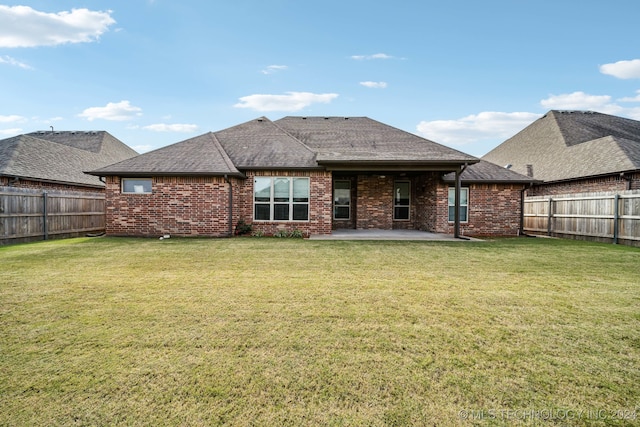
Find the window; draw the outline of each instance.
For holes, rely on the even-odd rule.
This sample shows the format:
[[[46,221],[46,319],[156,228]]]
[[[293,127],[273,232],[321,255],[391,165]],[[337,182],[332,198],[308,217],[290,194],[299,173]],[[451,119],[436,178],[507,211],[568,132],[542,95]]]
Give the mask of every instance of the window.
[[[334,183],[334,219],[342,219],[346,220],[350,219],[350,212],[351,190],[351,182],[348,180],[336,180]]]
[[[147,194],[152,192],[152,180],[144,178],[137,179],[133,179],[124,178],[122,181],[122,193],[130,193]]]
[[[307,221],[309,218],[309,178],[267,177],[256,177],[254,180],[254,220],[273,221]]]
[[[460,188],[460,222],[468,222],[468,204],[469,188]],[[448,222],[455,222],[455,187],[450,187],[448,190]]]
[[[394,220],[410,220],[410,181],[396,181],[394,185]]]

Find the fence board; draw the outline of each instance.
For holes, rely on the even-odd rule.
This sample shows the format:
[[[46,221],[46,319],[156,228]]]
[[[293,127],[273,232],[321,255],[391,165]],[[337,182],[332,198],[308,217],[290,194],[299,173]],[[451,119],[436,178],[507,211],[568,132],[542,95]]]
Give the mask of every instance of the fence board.
[[[561,195],[525,198],[523,215],[524,219],[523,227],[525,232],[534,233],[544,233],[554,236],[566,236],[577,237],[592,240],[609,240],[615,243],[623,243],[636,246],[640,239],[640,190],[631,190],[623,192],[589,193],[574,195]]]
[[[105,231],[105,199],[104,194],[98,193],[66,192],[46,192],[38,190],[8,187],[0,187],[0,244],[41,240],[51,237],[68,237],[81,235],[89,233],[99,233]]]

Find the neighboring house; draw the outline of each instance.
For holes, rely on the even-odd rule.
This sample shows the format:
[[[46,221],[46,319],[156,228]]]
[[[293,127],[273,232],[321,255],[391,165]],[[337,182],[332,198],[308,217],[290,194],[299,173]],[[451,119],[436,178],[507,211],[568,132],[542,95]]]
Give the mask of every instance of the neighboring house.
[[[640,189],[640,121],[588,111],[560,111],[552,110],[517,134],[486,154],[482,159],[542,181],[526,191],[528,196],[539,196],[561,194]]]
[[[329,234],[335,229],[414,229],[437,232],[483,235],[517,235],[520,229],[521,204],[521,192],[531,179],[488,163],[466,154],[365,117],[285,117],[275,122],[263,117],[221,131],[208,133],[87,173],[106,178],[107,218],[107,235],[155,236],[167,233],[182,236],[230,236],[239,223],[250,223],[254,230],[270,235],[282,230],[298,230],[305,234]],[[472,184],[456,191],[456,176],[465,184]],[[456,199],[460,207],[456,225]]]
[[[39,131],[0,140],[0,186],[54,190],[93,192],[104,192],[105,184],[98,177],[87,175],[83,171],[99,168],[137,155],[138,153],[105,131],[75,131],[69,132]]]

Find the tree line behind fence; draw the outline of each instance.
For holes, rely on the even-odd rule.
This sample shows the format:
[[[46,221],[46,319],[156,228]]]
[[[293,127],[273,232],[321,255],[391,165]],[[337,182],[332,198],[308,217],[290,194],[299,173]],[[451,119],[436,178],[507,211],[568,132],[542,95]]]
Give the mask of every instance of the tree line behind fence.
[[[526,197],[524,203],[524,231],[530,233],[579,238],[640,246],[640,189],[621,192],[591,193],[537,197]]]
[[[98,193],[47,191],[7,187],[0,187],[0,244],[45,240],[52,238],[70,237],[105,232],[105,199],[104,194]]]

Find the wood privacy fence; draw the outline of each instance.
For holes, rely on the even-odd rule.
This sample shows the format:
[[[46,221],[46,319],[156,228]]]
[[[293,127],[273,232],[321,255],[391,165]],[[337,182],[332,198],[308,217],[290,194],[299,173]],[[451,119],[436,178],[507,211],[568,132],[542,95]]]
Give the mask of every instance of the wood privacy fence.
[[[94,233],[102,233],[105,229],[105,194],[95,193],[47,191],[9,187],[0,187],[0,244],[24,242],[54,238],[71,237]]]
[[[625,244],[635,246],[640,246],[640,189],[621,192],[591,193],[537,197],[526,197],[524,201],[524,231],[530,233],[561,237],[566,237]]]

